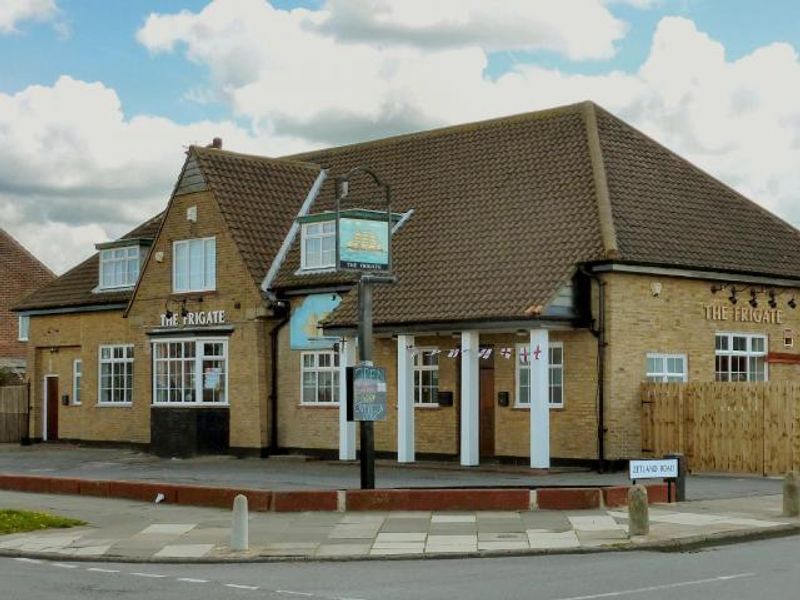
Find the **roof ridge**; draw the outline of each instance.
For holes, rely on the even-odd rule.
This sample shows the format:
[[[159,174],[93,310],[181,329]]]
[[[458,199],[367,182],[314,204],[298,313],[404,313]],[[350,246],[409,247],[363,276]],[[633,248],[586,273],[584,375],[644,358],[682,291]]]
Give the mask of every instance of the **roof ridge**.
[[[443,136],[460,132],[494,126],[505,123],[512,123],[537,118],[545,118],[562,114],[567,114],[580,111],[585,102],[581,102],[548,108],[470,122],[405,133],[337,146],[319,148],[314,150],[287,155],[281,158],[290,159],[297,159],[322,153],[337,153],[372,146],[381,146],[413,139],[423,139],[430,137]]]
[[[639,129],[600,106],[595,105],[595,108],[600,110],[606,116],[621,124],[636,135],[648,142],[656,145],[682,164],[690,168],[704,177],[723,187],[736,196],[754,207],[781,226],[786,228],[800,238],[800,232],[798,228],[737,190],[712,174],[687,159],[665,145]]]
[[[602,152],[596,115],[597,105],[593,102],[587,101],[581,104],[586,130],[589,155],[592,166],[594,184],[597,203],[599,227],[604,251],[605,259],[618,259],[620,255],[617,237],[606,174],[606,170]]]
[[[57,276],[46,264],[37,257],[12,235],[8,231],[1,227],[0,228],[0,234],[8,240],[14,247],[43,268],[49,274],[56,278]]]
[[[199,155],[212,156],[223,154],[236,158],[268,163],[281,166],[295,166],[308,169],[320,170],[320,165],[307,161],[293,160],[289,157],[271,157],[255,154],[245,153],[222,149],[223,148],[210,148],[194,145],[190,145],[186,155],[195,152]]]

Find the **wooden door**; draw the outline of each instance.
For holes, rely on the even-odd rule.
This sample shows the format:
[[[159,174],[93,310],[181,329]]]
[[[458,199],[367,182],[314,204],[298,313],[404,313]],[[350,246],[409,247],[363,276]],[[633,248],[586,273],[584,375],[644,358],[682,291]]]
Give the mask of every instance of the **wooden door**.
[[[479,358],[479,379],[480,413],[479,417],[480,429],[480,457],[485,458],[493,458],[495,454],[495,434],[494,411],[494,358],[493,354],[487,359]]]
[[[48,441],[53,441],[58,439],[58,414],[59,404],[58,381],[58,377],[48,377],[45,379],[46,385],[45,395],[47,406],[47,419],[46,428]]]

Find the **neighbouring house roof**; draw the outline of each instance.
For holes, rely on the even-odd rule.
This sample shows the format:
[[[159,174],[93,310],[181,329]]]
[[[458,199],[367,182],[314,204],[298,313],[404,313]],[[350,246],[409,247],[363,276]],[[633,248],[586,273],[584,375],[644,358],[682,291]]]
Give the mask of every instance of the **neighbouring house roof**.
[[[333,178],[358,165],[368,166],[393,186],[393,211],[415,210],[413,215],[393,239],[393,258],[397,284],[375,287],[374,322],[378,324],[422,323],[535,318],[570,280],[579,264],[612,261],[800,278],[800,232],[590,101],[554,109],[302,154],[290,158],[312,161],[329,170],[332,177],[322,189],[310,212],[329,210],[333,207]],[[342,273],[302,274],[298,241],[294,244],[272,287],[283,293],[352,282],[352,277]],[[349,294],[325,324],[330,327],[351,325],[356,317],[355,293]],[[366,181],[350,183],[351,206],[365,201],[371,185]]]
[[[31,281],[27,288],[35,287],[55,278],[55,274],[11,235],[0,227],[0,269],[3,279],[14,281]]]
[[[125,304],[131,296],[131,290],[95,293],[93,290],[99,285],[99,252],[89,258],[23,299],[13,309],[17,311],[28,311],[42,309],[86,307],[100,307],[106,305]],[[123,236],[122,239],[153,238],[163,216],[159,214]]]

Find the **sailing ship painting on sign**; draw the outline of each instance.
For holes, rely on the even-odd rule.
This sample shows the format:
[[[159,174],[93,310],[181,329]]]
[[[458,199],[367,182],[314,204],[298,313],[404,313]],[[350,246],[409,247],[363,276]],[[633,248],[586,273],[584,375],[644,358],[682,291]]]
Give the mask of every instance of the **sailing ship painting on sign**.
[[[362,270],[387,270],[389,266],[389,236],[387,222],[380,220],[345,217],[341,217],[339,227],[340,242],[339,249],[339,268]]]

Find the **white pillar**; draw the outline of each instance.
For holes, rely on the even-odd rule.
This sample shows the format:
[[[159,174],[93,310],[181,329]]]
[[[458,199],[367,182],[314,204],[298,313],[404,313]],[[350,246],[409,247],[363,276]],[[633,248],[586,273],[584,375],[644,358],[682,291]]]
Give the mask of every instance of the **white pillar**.
[[[398,415],[398,463],[411,463],[415,461],[415,430],[413,365],[414,361],[413,353],[414,337],[409,335],[397,335],[397,393]]]
[[[547,329],[530,329],[529,363],[531,368],[530,379],[530,468],[548,469],[550,464],[549,365],[549,337]]]
[[[346,367],[355,365],[356,359],[356,338],[347,337],[340,344],[339,365],[340,363],[339,380],[340,387],[339,392],[340,403],[339,412],[339,461],[353,461],[356,457],[356,445],[355,440],[356,426],[354,422],[348,422],[347,417]]]
[[[477,466],[479,462],[479,361],[478,353],[479,349],[479,333],[475,331],[466,331],[461,333],[461,351],[461,444],[460,453],[461,465],[468,466]]]

